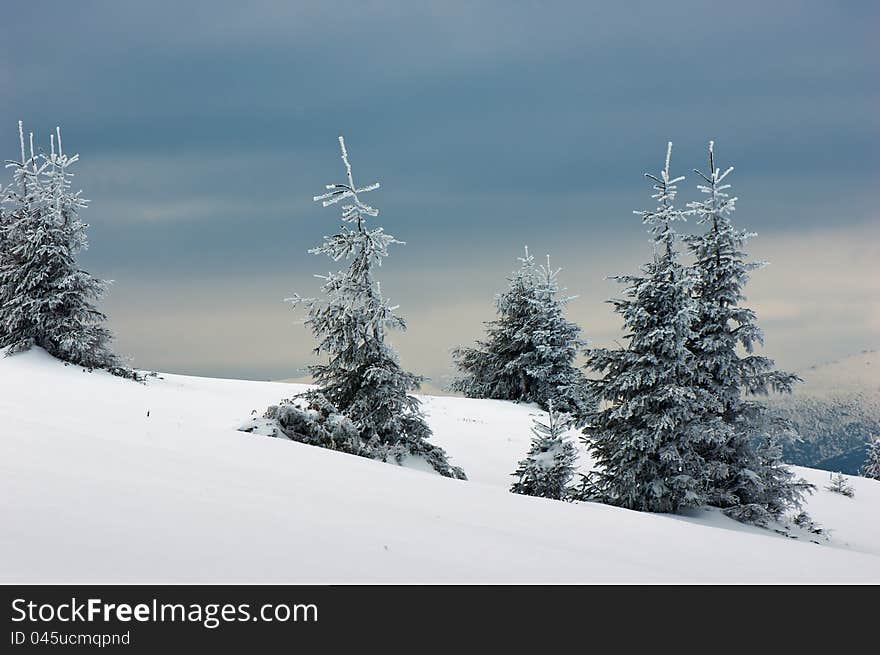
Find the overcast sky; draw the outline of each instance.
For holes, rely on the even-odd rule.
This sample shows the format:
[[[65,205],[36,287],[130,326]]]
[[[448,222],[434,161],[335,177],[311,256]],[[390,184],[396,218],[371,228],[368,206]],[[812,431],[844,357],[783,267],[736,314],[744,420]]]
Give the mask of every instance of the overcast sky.
[[[749,250],[772,265],[756,274],[747,294],[767,334],[766,353],[794,370],[880,345],[880,232],[876,200],[880,169],[880,6],[876,2],[412,3],[370,2],[152,2],[28,2],[4,7],[0,58],[0,158],[16,157],[18,118],[42,140],[59,123],[67,150],[81,153],[78,182],[93,205],[85,212],[92,246],[82,259],[90,272],[115,281],[104,303],[121,352],[142,368],[206,375],[273,379],[298,376],[313,359],[311,336],[282,298],[318,290],[313,274],[327,272],[330,262],[305,253],[338,225],[336,208],[323,209],[310,198],[344,176],[335,137],[345,134],[357,180],[383,184],[371,197],[387,230],[408,245],[396,247],[380,274],[383,290],[411,323],[408,334],[393,336],[405,366],[442,384],[450,369],[448,348],[477,337],[524,244],[537,254],[551,253],[570,292],[580,294],[569,310],[592,344],[607,345],[619,336],[619,322],[604,301],[619,291],[606,275],[631,272],[652,253],[647,235],[632,210],[650,208],[650,188],[641,174],[661,168],[666,141],[674,141],[673,171],[687,175],[680,199],[695,198],[693,167],[705,168],[705,143],[714,138],[719,165],[735,165],[736,223],[758,233]]]

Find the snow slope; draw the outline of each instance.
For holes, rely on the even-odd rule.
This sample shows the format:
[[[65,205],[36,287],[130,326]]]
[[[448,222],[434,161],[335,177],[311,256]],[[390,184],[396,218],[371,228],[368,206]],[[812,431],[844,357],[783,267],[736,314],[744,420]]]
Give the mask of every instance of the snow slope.
[[[510,473],[528,446],[531,407],[496,401],[430,397],[424,398],[436,439],[471,478],[464,482],[294,443],[235,431],[249,415],[301,389],[295,385],[163,375],[142,385],[60,364],[40,350],[0,360],[0,582],[279,582],[306,583],[407,582],[880,582],[880,482],[855,478],[853,500],[821,490],[809,502],[814,519],[834,530],[830,542],[819,545],[736,524],[713,510],[686,517],[642,514],[591,503],[570,504],[509,494]],[[827,473],[802,468],[801,473],[824,486]]]

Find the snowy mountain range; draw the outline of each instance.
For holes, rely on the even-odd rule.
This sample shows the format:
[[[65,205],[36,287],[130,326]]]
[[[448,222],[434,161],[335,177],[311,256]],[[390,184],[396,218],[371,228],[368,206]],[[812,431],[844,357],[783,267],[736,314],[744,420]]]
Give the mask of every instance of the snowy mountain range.
[[[876,350],[865,350],[858,354],[835,361],[813,366],[799,373],[804,380],[789,397],[773,397],[771,401],[780,412],[795,423],[802,441],[785,446],[786,461],[796,464],[856,475],[865,458],[865,445],[872,437],[880,436],[880,353]]]
[[[510,494],[511,473],[529,446],[531,415],[540,411],[531,405],[450,397],[422,397],[435,442],[468,474],[468,481],[445,478],[425,470],[404,468],[290,441],[240,432],[238,428],[267,406],[304,388],[289,384],[201,378],[162,374],[140,383],[63,364],[39,349],[0,359],[0,551],[0,582],[276,582],[321,583],[406,582],[880,582],[880,523],[872,520],[880,501],[880,482],[852,477],[853,499],[827,491],[828,473],[804,468],[796,471],[818,486],[806,509],[829,534],[783,534],[737,523],[713,509],[676,515],[640,513],[593,503],[570,503]],[[580,469],[590,469],[590,459],[582,455]]]

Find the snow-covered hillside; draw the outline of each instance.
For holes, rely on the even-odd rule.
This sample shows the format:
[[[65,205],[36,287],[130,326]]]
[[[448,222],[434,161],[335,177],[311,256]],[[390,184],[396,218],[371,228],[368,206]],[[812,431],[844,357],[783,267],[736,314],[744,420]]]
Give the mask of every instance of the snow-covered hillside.
[[[471,479],[465,482],[236,430],[251,414],[299,390],[295,385],[163,375],[140,384],[63,365],[39,350],[0,361],[0,582],[281,582],[304,583],[403,582],[880,582],[880,482],[853,477],[854,499],[826,492],[827,472],[798,469],[821,487],[808,504],[814,519],[834,532],[820,545],[737,524],[712,510],[685,517],[642,514],[591,503],[571,504],[514,495],[507,491],[511,473],[528,446],[531,407],[496,401],[425,397],[425,404],[436,440]]]

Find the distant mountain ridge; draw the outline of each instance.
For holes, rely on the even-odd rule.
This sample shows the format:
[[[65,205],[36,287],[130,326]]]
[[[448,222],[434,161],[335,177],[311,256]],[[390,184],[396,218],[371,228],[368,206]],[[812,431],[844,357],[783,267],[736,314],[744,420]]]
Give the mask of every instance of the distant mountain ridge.
[[[863,350],[858,354],[828,363],[813,366],[799,373],[804,380],[790,397],[773,397],[770,402],[782,415],[793,421],[801,437],[801,442],[785,445],[784,452],[786,460],[793,464],[853,474],[857,474],[865,458],[865,445],[872,437],[880,436],[880,353],[876,350]]]

